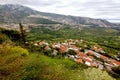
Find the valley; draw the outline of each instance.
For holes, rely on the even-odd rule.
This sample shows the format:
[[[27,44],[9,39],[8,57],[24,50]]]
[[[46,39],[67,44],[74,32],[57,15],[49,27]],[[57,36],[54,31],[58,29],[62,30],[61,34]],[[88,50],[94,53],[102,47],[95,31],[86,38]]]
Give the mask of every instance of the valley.
[[[14,4],[16,5],[9,4],[5,4],[7,5],[0,5],[0,79],[3,80],[120,80],[120,24],[108,22],[107,20],[90,18],[88,17],[73,16],[69,15],[64,15],[52,13],[48,13],[42,12],[37,11],[25,6]],[[23,40],[24,37],[24,42]]]

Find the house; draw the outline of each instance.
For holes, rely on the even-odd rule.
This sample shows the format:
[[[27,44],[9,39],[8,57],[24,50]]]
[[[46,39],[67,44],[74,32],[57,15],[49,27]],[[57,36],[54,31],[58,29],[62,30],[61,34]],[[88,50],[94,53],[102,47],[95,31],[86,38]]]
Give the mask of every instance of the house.
[[[98,65],[97,61],[95,60],[93,60],[91,64],[91,66],[93,66],[97,67]]]
[[[99,48],[98,51],[102,53],[106,53],[105,52],[102,48]]]
[[[90,62],[92,62],[92,59],[90,59],[87,57],[86,57],[81,58],[85,61]]]
[[[47,51],[51,49],[49,46],[45,46],[44,50],[45,49]]]
[[[49,45],[49,43],[42,41],[41,42],[40,40],[39,45]]]
[[[110,65],[111,64],[115,66],[120,66],[120,62],[116,60],[111,59],[110,61]]]
[[[75,55],[75,58],[79,59],[80,57],[81,56]]]
[[[68,45],[75,45],[75,42],[70,41],[69,40]]]
[[[74,50],[76,54],[79,54],[80,51],[78,50]]]
[[[77,55],[80,56],[86,57],[87,55],[85,53],[81,52],[78,50],[74,50]]]
[[[97,56],[95,57],[100,58],[100,54],[96,52],[94,52],[94,56]]]
[[[62,45],[60,45],[60,52],[67,52],[68,50],[68,48]]]
[[[79,43],[79,40],[75,40],[75,43]]]
[[[86,65],[91,66],[92,60],[91,60],[86,57],[84,57],[82,58]]]
[[[85,61],[85,64],[89,66],[91,66],[91,62]]]
[[[59,51],[55,50],[54,50],[52,54],[55,55],[57,55],[57,52]]]
[[[101,55],[100,54],[100,58],[104,60],[104,61],[108,61],[110,59],[108,57]]]
[[[111,71],[113,66],[113,65],[106,63],[104,64],[106,69],[109,71]]]
[[[88,56],[84,53],[82,52],[78,52],[80,53],[76,54],[82,58],[82,57],[86,57]]]
[[[67,54],[67,56],[76,62],[77,60],[74,55]]]
[[[35,41],[34,46],[38,46],[37,41],[36,43]]]
[[[79,50],[81,49],[73,45],[71,45],[70,48],[72,48],[74,50]]]
[[[94,55],[94,52],[91,50],[87,51],[86,53],[90,55]]]
[[[94,57],[92,56],[88,56],[89,58],[94,59]]]
[[[92,50],[97,51],[98,51],[98,49],[95,45],[92,49]]]
[[[45,42],[44,41],[44,45],[49,45],[49,43]]]
[[[42,41],[38,43],[40,44],[38,45],[44,45],[44,42]]]
[[[54,48],[60,48],[61,43],[60,45],[58,42],[57,44],[55,43],[51,46]]]
[[[104,67],[102,63],[98,62],[98,68],[100,69],[104,69]]]
[[[68,46],[68,44],[66,43],[61,43],[63,44],[61,45]]]

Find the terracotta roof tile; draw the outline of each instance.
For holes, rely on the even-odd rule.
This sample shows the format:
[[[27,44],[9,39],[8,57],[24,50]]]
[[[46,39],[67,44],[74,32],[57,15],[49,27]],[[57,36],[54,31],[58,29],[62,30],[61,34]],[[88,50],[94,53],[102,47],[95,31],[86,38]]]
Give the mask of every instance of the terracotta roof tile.
[[[60,52],[66,52],[68,48],[62,45],[60,45]]]
[[[92,55],[95,53],[92,51],[88,51],[88,53],[86,54]]]
[[[93,62],[85,57],[83,57],[83,60],[89,62]]]
[[[83,64],[83,60],[82,59],[78,59],[77,62]]]
[[[116,60],[110,60],[110,64],[116,65],[115,64],[120,66],[120,62]]]
[[[100,58],[104,60],[108,60],[109,58],[105,56],[101,55],[100,54]]]

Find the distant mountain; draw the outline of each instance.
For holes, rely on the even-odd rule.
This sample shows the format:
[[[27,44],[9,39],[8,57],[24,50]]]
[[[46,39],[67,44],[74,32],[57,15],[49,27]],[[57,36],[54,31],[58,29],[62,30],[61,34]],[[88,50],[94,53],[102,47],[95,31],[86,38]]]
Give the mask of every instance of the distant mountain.
[[[50,13],[40,12],[24,6],[20,5],[6,4],[8,5],[0,5],[0,23],[21,23],[19,22],[28,23],[43,24],[49,23],[47,24],[51,23],[49,24],[55,24],[62,23],[72,25],[82,25],[80,24],[85,25],[95,26],[104,27],[119,27],[120,25],[111,23],[105,20],[100,19],[96,19],[85,17],[70,16],[57,14]]]

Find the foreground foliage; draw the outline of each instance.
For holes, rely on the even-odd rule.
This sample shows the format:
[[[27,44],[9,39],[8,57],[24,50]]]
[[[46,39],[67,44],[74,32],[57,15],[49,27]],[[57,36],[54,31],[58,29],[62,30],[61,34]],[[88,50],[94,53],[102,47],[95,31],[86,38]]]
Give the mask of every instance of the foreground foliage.
[[[3,80],[95,80],[93,79],[100,80],[115,80],[111,77],[110,77],[106,71],[102,71],[98,69],[94,68],[88,68],[87,66],[79,64],[67,58],[67,59],[62,58],[60,59],[57,57],[52,58],[45,55],[43,55],[44,51],[41,51],[44,46],[42,47],[38,47],[34,48],[33,46],[29,46],[26,48],[28,48],[30,52],[28,52],[28,50],[20,46],[16,46],[15,42],[11,42],[14,41],[16,39],[20,40],[17,38],[19,37],[13,36],[20,33],[18,33],[13,31],[9,33],[15,33],[11,35],[6,33],[6,31],[3,33],[2,34],[0,30],[0,32],[0,52],[0,79]],[[3,36],[5,37],[2,37]],[[72,54],[72,51],[71,52]]]
[[[90,69],[90,70],[84,65],[83,65],[76,63],[69,59],[61,59],[48,57],[42,54],[38,53],[31,53],[29,54],[27,50],[17,46],[1,45],[0,46],[1,51],[0,54],[0,60],[1,58],[0,65],[0,79],[5,80],[89,80],[89,76],[91,80],[93,79],[92,76],[97,76],[101,79],[109,80],[113,80],[113,78],[108,75],[105,71],[102,73],[101,72],[99,69],[94,70],[94,71]],[[23,53],[27,55],[25,56],[21,55],[24,54]],[[93,74],[96,71],[97,74]],[[103,76],[101,76],[104,75],[105,78],[103,78]],[[101,75],[99,75],[98,74],[103,74],[100,76]],[[89,73],[90,71],[90,75]]]

